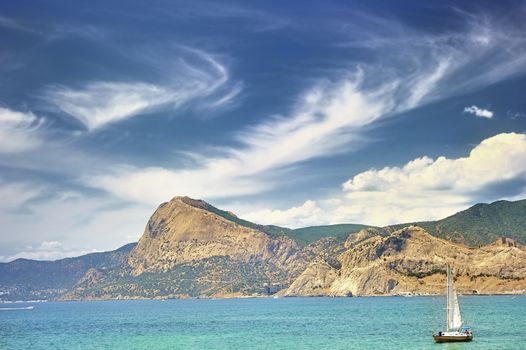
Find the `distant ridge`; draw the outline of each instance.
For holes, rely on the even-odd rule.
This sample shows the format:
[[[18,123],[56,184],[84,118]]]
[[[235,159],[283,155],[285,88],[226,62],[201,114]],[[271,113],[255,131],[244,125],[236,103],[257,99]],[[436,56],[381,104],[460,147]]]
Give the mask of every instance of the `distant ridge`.
[[[113,251],[92,253],[84,255],[78,257],[66,258],[53,261],[41,261],[26,259],[17,259],[8,263],[0,263],[0,292],[8,293],[9,299],[13,300],[22,299],[44,299],[53,298],[73,287],[82,276],[91,268],[96,268],[103,269],[112,268],[121,264],[127,259],[128,255],[136,245],[136,243],[129,243]]]
[[[522,243],[526,243],[526,200],[510,201],[501,200],[489,204],[479,203],[465,210],[440,220],[409,223],[394,225],[391,227],[397,229],[414,224],[422,227],[435,236],[458,242],[462,242],[470,246],[475,246],[487,244],[494,242],[497,238],[503,236],[512,238]]]
[[[333,225],[327,225],[313,226],[291,230],[287,235],[300,244],[307,245],[325,237],[333,237],[344,242],[351,233],[356,233],[367,228],[375,228],[372,226],[357,224],[335,224]]]

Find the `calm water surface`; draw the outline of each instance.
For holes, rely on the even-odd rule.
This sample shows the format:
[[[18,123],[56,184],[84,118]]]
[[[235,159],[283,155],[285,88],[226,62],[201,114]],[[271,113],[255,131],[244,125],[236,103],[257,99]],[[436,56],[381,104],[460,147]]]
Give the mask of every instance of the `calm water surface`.
[[[246,299],[215,300],[123,301],[40,303],[32,311],[0,311],[0,349],[47,349],[260,349],[285,350],[302,349],[431,349],[435,350],[486,349],[526,349],[526,296],[460,297],[463,318],[473,327],[475,339],[472,343],[452,344],[433,344],[431,334],[445,323],[445,298],[439,297],[316,298]],[[27,304],[0,304],[0,308],[26,306]]]

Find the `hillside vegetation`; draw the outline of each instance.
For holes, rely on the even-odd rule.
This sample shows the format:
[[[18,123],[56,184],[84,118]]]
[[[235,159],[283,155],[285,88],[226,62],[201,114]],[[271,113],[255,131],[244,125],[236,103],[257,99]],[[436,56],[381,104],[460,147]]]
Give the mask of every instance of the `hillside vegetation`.
[[[344,242],[350,234],[359,232],[363,229],[371,227],[366,225],[356,224],[336,224],[334,225],[329,225],[313,226],[291,230],[291,231],[287,233],[287,236],[294,240],[299,244],[303,245],[307,245],[316,241],[322,238],[333,237]]]
[[[413,224],[422,227],[432,234],[438,237],[464,243],[470,246],[477,246],[494,242],[498,237],[503,236],[515,239],[523,244],[526,243],[526,200],[512,201],[506,201],[502,200],[488,204],[477,204],[465,210],[443,219],[436,221],[430,221],[396,225],[394,227],[397,229]]]
[[[90,268],[107,269],[115,267],[123,263],[127,258],[129,253],[136,245],[136,243],[130,243],[116,250],[108,252],[92,253],[78,257],[68,258],[52,261],[41,261],[26,259],[17,259],[8,263],[0,263],[0,291],[4,293],[3,298],[12,300],[25,299],[45,299],[57,296],[75,285],[79,280]]]

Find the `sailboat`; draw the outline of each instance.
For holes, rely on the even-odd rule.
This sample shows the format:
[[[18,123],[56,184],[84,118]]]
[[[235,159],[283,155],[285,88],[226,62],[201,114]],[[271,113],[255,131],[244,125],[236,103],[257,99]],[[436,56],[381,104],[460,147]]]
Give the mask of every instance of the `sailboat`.
[[[459,304],[453,281],[453,277],[449,263],[447,266],[447,327],[446,331],[441,331],[432,335],[436,343],[448,342],[465,342],[472,341],[473,335],[469,327],[464,327],[462,322]]]

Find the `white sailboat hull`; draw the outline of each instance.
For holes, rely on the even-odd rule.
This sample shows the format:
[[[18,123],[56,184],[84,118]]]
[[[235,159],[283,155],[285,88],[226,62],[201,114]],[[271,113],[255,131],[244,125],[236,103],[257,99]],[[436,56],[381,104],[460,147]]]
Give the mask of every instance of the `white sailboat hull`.
[[[466,332],[451,331],[447,332],[439,332],[438,334],[434,334],[433,337],[435,341],[435,342],[439,343],[448,342],[468,342],[473,340],[473,334],[470,332]]]

